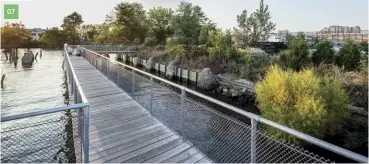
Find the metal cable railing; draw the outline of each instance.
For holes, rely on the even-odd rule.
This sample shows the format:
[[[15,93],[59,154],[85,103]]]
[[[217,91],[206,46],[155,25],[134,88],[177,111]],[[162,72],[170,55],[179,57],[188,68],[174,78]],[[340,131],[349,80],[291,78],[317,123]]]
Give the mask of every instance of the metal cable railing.
[[[68,106],[55,108],[8,116],[1,117],[2,126],[1,127],[1,162],[8,163],[88,163],[89,141],[88,128],[89,130],[89,106],[88,102],[76,76],[72,65],[66,50],[65,48],[64,55],[64,65],[66,69],[68,81],[71,87],[69,91],[73,94],[73,104]]]
[[[285,142],[270,135],[259,126],[269,126],[317,146],[356,161],[361,162],[368,162],[367,157],[361,155],[334,145],[287,127],[271,121],[249,112],[245,111],[200,93],[162,78],[133,67],[108,58],[86,48],[81,47],[83,57],[110,79],[127,92],[153,115],[184,138],[192,143],[212,160],[216,162],[232,162],[273,163],[277,162],[284,163],[299,163],[332,162],[329,160],[318,156],[298,146]],[[231,110],[241,116],[248,118],[246,121],[241,121],[225,114]]]

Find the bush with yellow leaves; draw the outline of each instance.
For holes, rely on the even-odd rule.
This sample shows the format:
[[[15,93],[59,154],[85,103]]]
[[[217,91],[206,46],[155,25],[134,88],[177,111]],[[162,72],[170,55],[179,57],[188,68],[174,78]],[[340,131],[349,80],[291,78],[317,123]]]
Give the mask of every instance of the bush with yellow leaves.
[[[342,89],[340,82],[328,76],[321,77],[315,74],[313,70],[307,69],[297,72],[291,70],[283,71],[280,67],[273,65],[268,69],[265,80],[259,82],[256,86],[257,98],[259,102],[259,108],[263,117],[279,123],[293,129],[322,139],[326,135],[334,135],[342,129],[343,123],[349,114],[346,107],[349,105],[349,99],[344,89]],[[283,138],[288,141],[294,143],[298,142],[297,138],[293,137],[271,127],[266,127],[266,130],[278,137]]]

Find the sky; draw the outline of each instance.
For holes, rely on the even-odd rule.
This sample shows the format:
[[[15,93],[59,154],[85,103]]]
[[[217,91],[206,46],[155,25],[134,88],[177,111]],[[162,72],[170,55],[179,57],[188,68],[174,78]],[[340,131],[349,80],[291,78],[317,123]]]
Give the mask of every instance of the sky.
[[[276,31],[281,30],[288,30],[293,32],[300,31],[318,31],[330,25],[355,26],[360,26],[362,30],[368,30],[368,0],[264,0],[264,4],[268,5],[271,16],[271,20],[276,24]],[[10,0],[6,1],[1,0],[3,10],[3,4],[19,4],[19,19],[10,21],[11,22],[21,22],[25,24],[27,28],[36,28],[59,27],[62,23],[63,18],[75,11],[82,15],[85,24],[99,24],[104,22],[106,16],[118,3],[123,1],[136,2],[141,2],[146,10],[158,6],[169,8],[176,9],[181,0]],[[245,9],[250,13],[255,11],[259,6],[260,0],[184,0],[200,6],[206,15],[221,28],[231,28],[237,26],[236,17]],[[1,18],[3,18],[3,11],[1,11]],[[6,22],[2,19],[2,25]]]

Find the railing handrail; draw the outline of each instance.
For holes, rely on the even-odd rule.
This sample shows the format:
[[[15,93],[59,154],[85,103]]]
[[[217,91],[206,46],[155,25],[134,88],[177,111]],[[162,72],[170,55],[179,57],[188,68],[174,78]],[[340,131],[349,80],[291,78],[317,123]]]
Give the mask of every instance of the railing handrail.
[[[19,114],[8,116],[1,117],[1,122],[3,122],[20,119],[36,116],[47,114],[54,113],[67,110],[72,109],[80,108],[88,106],[90,104],[85,103],[81,103],[79,104],[75,104],[67,106],[52,108],[41,110],[30,112]]]
[[[264,118],[260,116],[233,106],[223,102],[210,97],[181,85],[174,83],[170,81],[149,73],[136,68],[117,61],[111,59],[86,48],[82,47],[81,48],[86,50],[110,61],[111,62],[118,64],[136,71],[141,73],[177,88],[184,90],[192,94],[214,103],[244,116],[262,123],[273,127],[287,133],[299,138],[303,140],[331,151],[341,155],[359,162],[367,163],[369,158],[359,154],[324,141],[309,135],[300,132],[285,126]]]
[[[88,101],[85,95],[78,79],[73,67],[69,57],[68,51],[67,50],[65,46],[64,48],[64,52],[66,56],[68,64],[72,73],[73,78],[76,84],[76,86],[80,94],[80,96],[83,104],[84,103],[88,103]]]

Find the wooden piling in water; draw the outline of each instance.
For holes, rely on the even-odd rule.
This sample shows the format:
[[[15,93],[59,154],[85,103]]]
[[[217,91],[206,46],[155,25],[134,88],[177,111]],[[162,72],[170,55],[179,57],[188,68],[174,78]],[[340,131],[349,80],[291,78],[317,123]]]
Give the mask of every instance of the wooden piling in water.
[[[1,88],[4,88],[3,83],[5,79],[5,74],[3,74],[1,80]]]

